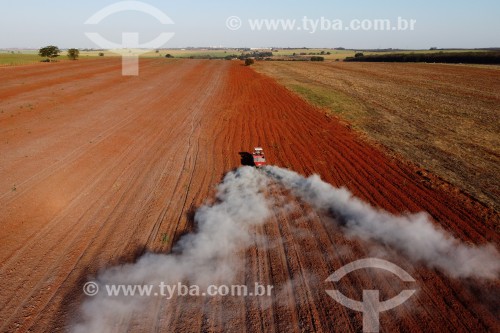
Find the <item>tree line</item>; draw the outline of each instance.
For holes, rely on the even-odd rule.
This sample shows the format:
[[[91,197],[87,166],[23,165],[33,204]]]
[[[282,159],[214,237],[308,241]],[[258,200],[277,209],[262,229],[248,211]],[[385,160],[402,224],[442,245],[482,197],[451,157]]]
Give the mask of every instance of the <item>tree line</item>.
[[[368,55],[358,54],[354,57],[349,57],[344,60],[348,62],[415,62],[438,63],[447,63],[482,64],[500,64],[500,52],[437,52],[435,53],[402,53],[386,54]]]

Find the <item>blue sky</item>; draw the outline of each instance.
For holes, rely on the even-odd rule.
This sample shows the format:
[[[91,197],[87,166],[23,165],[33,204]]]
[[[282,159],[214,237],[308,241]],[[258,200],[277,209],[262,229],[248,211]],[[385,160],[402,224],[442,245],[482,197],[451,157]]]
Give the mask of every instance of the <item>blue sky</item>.
[[[122,32],[139,32],[141,42],[152,40],[162,32],[172,32],[176,34],[164,47],[204,46],[249,47],[328,47],[365,48],[403,48],[426,49],[433,46],[445,48],[459,47],[463,48],[500,47],[500,1],[492,0],[465,1],[389,0],[374,0],[338,1],[334,0],[306,1],[290,0],[286,1],[260,0],[245,1],[157,0],[143,1],[160,9],[174,21],[174,25],[162,25],[155,19],[143,13],[135,12],[122,12],[108,17],[96,26],[88,26],[83,23],[103,7],[118,2],[111,0],[91,0],[75,2],[67,0],[40,1],[36,0],[0,0],[0,48],[38,48],[45,45],[54,44],[60,47],[94,48],[98,47],[83,34],[87,32],[98,32],[109,40],[120,42]],[[249,26],[248,19],[289,19],[301,24],[304,16],[313,19],[343,20],[345,25],[354,19],[364,20],[385,19],[396,21],[398,17],[416,20],[415,31],[315,31],[252,31]],[[235,32],[225,27],[228,16],[238,16],[242,21],[242,27]]]

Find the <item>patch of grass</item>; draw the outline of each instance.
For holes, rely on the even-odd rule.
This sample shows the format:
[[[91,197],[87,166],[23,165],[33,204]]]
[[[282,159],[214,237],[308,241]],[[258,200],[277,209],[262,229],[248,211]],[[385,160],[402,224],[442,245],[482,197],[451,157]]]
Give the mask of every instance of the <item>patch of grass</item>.
[[[167,233],[162,233],[160,237],[161,243],[164,244],[168,243],[169,241],[169,237]]]
[[[313,105],[323,109],[330,115],[338,115],[350,120],[363,116],[365,108],[363,104],[350,97],[344,93],[323,87],[305,84],[299,84],[289,83],[287,86],[306,100]]]
[[[14,53],[16,54],[6,53],[0,53],[0,66],[12,66],[30,64],[39,62],[42,58],[35,54],[22,54]]]
[[[321,109],[327,114],[331,116],[339,116],[347,120],[354,120],[366,117],[368,110],[365,104],[361,101],[341,91],[330,86],[326,83],[310,80],[304,77],[298,76],[287,70],[290,68],[288,63],[282,63],[274,62],[269,66],[258,66],[257,70],[275,78],[283,85],[300,96],[308,102]],[[307,64],[316,68],[315,64]]]

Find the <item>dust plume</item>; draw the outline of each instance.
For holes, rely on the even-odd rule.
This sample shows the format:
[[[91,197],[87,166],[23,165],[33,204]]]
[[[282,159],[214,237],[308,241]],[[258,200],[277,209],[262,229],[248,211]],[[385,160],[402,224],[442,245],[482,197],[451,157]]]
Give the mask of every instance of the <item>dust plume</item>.
[[[325,182],[317,175],[306,178],[292,171],[272,166],[265,167],[265,172],[272,178],[317,210],[332,215],[342,226],[346,234],[376,241],[393,248],[415,262],[423,262],[429,267],[438,269],[456,278],[462,278],[471,277],[493,279],[497,278],[500,272],[500,255],[496,248],[492,245],[473,247],[466,245],[433,224],[426,213],[410,214],[397,216],[385,211],[376,209],[355,197],[346,188],[336,188]]]
[[[258,244],[259,248],[272,245],[272,240],[258,239],[254,227],[263,224],[276,212],[275,207],[280,206],[286,215],[293,209],[294,196],[310,205],[317,213],[331,215],[347,235],[375,241],[392,248],[416,263],[424,263],[429,267],[438,269],[454,277],[497,278],[500,271],[499,253],[493,245],[474,247],[464,244],[433,224],[425,213],[397,216],[375,208],[355,197],[346,189],[339,189],[321,180],[319,176],[304,177],[294,172],[276,167],[266,167],[260,170],[244,166],[227,174],[217,189],[216,203],[199,207],[195,214],[196,232],[181,238],[171,254],[146,254],[135,263],[107,269],[98,274],[96,281],[101,290],[96,296],[87,298],[80,308],[79,321],[72,326],[72,333],[107,332],[126,327],[134,314],[147,313],[146,307],[161,300],[149,297],[132,296],[110,296],[103,290],[105,285],[157,285],[162,282],[172,285],[180,282],[205,288],[211,284],[232,283],[238,273],[245,270],[240,253],[252,245]],[[293,196],[279,196],[282,187],[289,190]],[[189,307],[188,301],[171,303],[178,307]],[[272,300],[279,301],[280,294]],[[277,289],[287,293],[287,289]]]
[[[265,198],[264,190],[268,181],[265,175],[250,167],[243,167],[235,171],[228,173],[217,189],[216,203],[210,206],[203,206],[198,209],[194,218],[197,228],[197,232],[183,237],[174,248],[173,254],[148,254],[142,257],[135,263],[107,269],[99,274],[96,279],[101,291],[95,296],[86,300],[80,310],[80,322],[72,326],[72,333],[108,332],[127,322],[135,311],[141,312],[146,302],[152,302],[151,298],[136,296],[107,296],[104,286],[108,284],[139,285],[156,285],[161,282],[174,285],[180,281],[188,281],[190,285],[198,285],[205,287],[211,284],[229,283],[237,272],[244,268],[238,260],[238,252],[250,245],[253,241],[252,226],[264,223],[270,214],[269,204],[270,200]]]

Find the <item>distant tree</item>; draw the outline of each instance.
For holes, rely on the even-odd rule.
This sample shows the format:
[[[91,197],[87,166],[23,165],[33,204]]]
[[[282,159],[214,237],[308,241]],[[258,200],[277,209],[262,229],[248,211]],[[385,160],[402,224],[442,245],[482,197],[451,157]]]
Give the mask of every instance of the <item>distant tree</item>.
[[[44,57],[48,59],[52,59],[58,57],[60,52],[61,52],[59,48],[56,46],[50,45],[39,49],[39,55],[40,57]]]
[[[174,57],[170,54],[166,54],[165,57],[168,58],[172,58]]]
[[[314,56],[309,60],[314,61],[324,61],[325,59],[324,57],[318,56]]]
[[[245,60],[245,66],[249,66],[254,64],[255,63],[254,59],[248,58],[246,59]]]
[[[67,54],[68,58],[72,60],[77,60],[79,56],[79,50],[74,48],[70,48],[72,49],[68,49]]]
[[[253,55],[253,56],[258,57],[263,57],[261,58],[268,57],[273,57],[273,53],[271,52],[255,52]]]
[[[104,52],[99,52],[98,56],[99,55],[101,57],[103,57],[105,55]]]
[[[356,58],[361,57],[363,57],[365,55],[361,52],[359,52],[355,54],[355,56]]]

